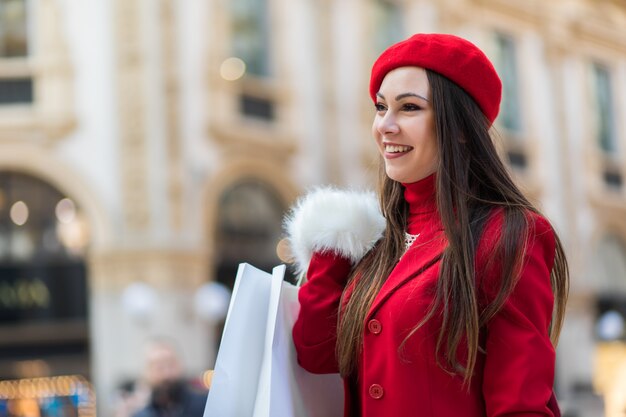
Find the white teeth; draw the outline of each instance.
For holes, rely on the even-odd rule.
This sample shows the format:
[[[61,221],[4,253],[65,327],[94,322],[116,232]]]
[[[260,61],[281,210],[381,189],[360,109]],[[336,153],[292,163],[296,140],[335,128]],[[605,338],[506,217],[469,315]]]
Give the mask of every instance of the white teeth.
[[[397,153],[406,152],[412,149],[408,146],[401,146],[389,145],[385,145],[385,151],[389,153]]]

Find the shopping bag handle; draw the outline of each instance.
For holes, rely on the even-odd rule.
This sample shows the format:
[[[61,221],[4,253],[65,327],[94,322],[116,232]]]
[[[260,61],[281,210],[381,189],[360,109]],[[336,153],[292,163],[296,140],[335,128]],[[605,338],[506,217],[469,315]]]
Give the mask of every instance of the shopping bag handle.
[[[295,284],[296,287],[301,287],[306,281],[306,271],[301,271],[297,277]]]

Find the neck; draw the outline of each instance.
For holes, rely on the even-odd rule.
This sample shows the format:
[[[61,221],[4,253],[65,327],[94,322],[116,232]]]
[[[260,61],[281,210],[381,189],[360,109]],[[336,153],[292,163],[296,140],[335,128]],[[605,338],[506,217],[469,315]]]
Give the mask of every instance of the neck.
[[[414,183],[402,183],[405,188],[404,193],[404,197],[409,206],[409,213],[407,223],[407,233],[414,234],[422,233],[425,228],[431,228],[440,223],[436,205],[436,189],[435,185],[436,181],[435,174],[432,174]]]

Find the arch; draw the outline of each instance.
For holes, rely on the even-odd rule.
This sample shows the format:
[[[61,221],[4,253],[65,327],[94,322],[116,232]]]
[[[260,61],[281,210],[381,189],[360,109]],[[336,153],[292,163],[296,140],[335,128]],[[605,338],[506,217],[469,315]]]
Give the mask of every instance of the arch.
[[[250,158],[242,158],[223,167],[205,186],[203,194],[204,208],[205,240],[209,256],[208,271],[214,270],[214,244],[217,234],[217,226],[219,211],[220,196],[231,186],[247,179],[255,179],[265,184],[275,192],[285,207],[289,207],[299,193],[297,188],[288,178],[288,174],[282,169],[268,163]]]
[[[94,239],[102,239],[102,223],[94,214],[96,198],[82,181],[80,175],[72,170],[52,153],[31,145],[11,143],[0,145],[0,170],[3,170],[3,189],[7,197],[5,210],[19,198],[31,205],[28,223],[7,221],[8,227],[3,227],[2,234],[8,241],[25,242],[20,236],[30,236],[31,248],[4,252],[1,264],[2,286],[14,295],[25,288],[34,295],[19,298],[19,302],[15,302],[15,297],[4,298],[2,331],[6,332],[10,328],[19,329],[13,339],[14,346],[3,344],[7,358],[2,371],[13,378],[36,377],[44,376],[48,369],[51,374],[57,374],[74,368],[78,374],[88,375],[91,358],[89,347],[92,339],[90,318],[89,265],[90,260],[89,251],[93,249]],[[81,238],[76,241],[63,233],[62,224],[77,225],[72,220],[65,223],[61,218],[58,203],[68,196],[74,203],[82,218],[80,223],[86,222],[91,233],[88,239],[89,245]],[[29,371],[12,370],[21,357],[20,349],[40,348],[36,357],[42,360],[42,368]],[[55,345],[61,348],[73,346],[62,360],[47,350],[51,343],[48,336],[55,332]],[[63,236],[71,238],[67,242]]]
[[[247,178],[255,178],[265,183],[273,189],[285,204],[285,206],[289,206],[299,194],[299,190],[288,178],[288,173],[272,164],[250,158],[243,158],[227,165],[223,168],[207,182],[203,192],[204,210],[205,214],[204,218],[205,230],[209,239],[213,238],[216,232],[215,227],[217,219],[219,207],[219,198],[225,190],[233,184]]]
[[[234,285],[234,281],[240,262],[247,262],[263,270],[269,271],[281,262],[277,252],[277,247],[282,237],[282,226],[283,216],[287,207],[274,190],[258,178],[247,177],[233,183],[220,197],[216,233],[217,246],[214,255],[214,279],[232,289]]]
[[[72,169],[68,163],[59,159],[51,152],[32,145],[12,145],[0,146],[0,170],[10,170],[31,175],[45,181],[73,199],[83,211],[87,217],[91,233],[91,248],[107,247],[111,241],[111,223],[101,202],[99,197],[84,179],[84,176]]]

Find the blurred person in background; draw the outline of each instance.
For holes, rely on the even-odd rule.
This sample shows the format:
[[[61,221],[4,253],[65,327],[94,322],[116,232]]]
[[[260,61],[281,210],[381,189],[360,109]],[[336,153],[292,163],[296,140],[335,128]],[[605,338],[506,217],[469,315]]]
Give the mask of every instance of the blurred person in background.
[[[137,412],[145,407],[148,401],[150,394],[150,390],[143,381],[129,379],[121,382],[116,388],[114,396],[114,417],[131,417]]]
[[[144,379],[150,390],[150,396],[147,405],[132,416],[136,417],[202,417],[207,396],[206,392],[200,392],[193,388],[184,377],[181,359],[173,342],[165,339],[154,339],[149,344],[145,354],[146,364]]]

